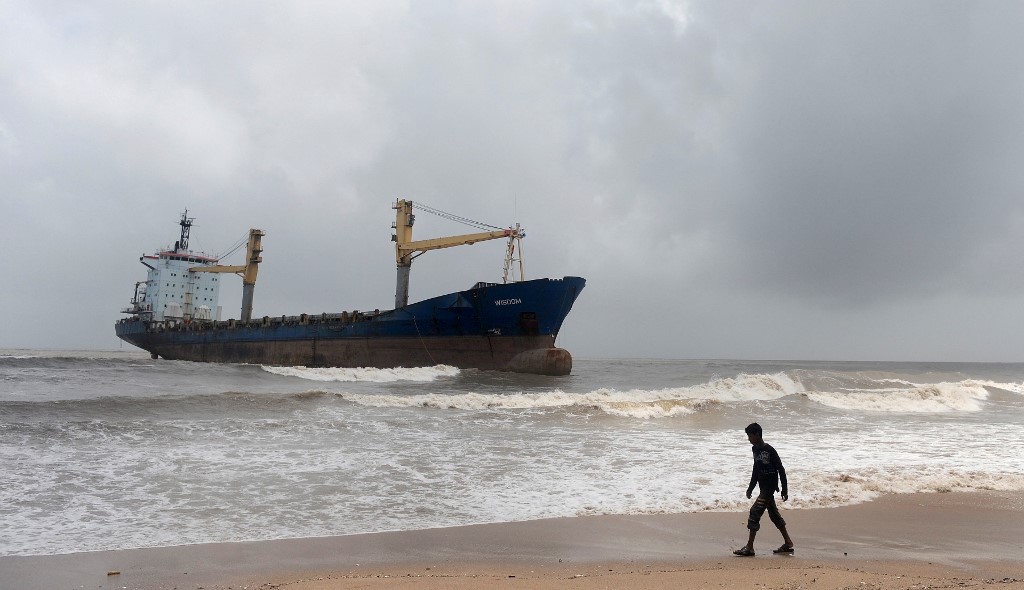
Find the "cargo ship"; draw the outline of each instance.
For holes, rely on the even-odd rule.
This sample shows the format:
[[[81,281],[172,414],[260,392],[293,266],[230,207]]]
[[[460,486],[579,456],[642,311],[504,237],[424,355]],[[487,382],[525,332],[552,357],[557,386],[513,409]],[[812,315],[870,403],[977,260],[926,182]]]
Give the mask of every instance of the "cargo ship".
[[[114,324],[117,337],[151,353],[154,359],[317,367],[372,367],[383,368],[446,365],[457,367],[551,375],[568,375],[572,367],[571,353],[554,345],[560,329],[586,281],[578,276],[524,280],[521,241],[526,232],[518,226],[502,228],[481,224],[416,203],[415,208],[473,225],[489,231],[417,241],[411,239],[415,219],[413,201],[399,200],[392,206],[396,211],[392,239],[395,243],[397,282],[394,309],[252,317],[253,295],[262,254],[263,230],[251,229],[246,242],[245,265],[220,265],[221,256],[213,256],[188,249],[193,219],[182,213],[179,238],[174,245],[139,259],[148,268],[146,281],[137,282],[131,304],[121,311],[128,316]],[[479,282],[466,289],[408,304],[408,287],[412,260],[429,251],[497,239],[507,239],[503,282]],[[242,277],[242,303],[239,319],[222,320],[219,300],[220,280],[227,273]]]

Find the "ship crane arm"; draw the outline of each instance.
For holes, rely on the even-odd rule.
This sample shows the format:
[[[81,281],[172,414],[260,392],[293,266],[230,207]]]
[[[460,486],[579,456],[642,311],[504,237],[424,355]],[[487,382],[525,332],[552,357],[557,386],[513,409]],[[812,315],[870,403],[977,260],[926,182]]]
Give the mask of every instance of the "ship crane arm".
[[[190,272],[222,273],[232,273],[241,274],[245,272],[247,268],[246,266],[234,266],[218,265],[216,266],[198,266],[189,268]]]
[[[420,254],[433,250],[464,245],[471,245],[477,242],[506,238],[520,238],[524,233],[518,228],[500,230],[415,241],[398,244],[396,248],[396,262],[400,264],[414,254]]]
[[[262,260],[261,254],[262,252],[261,239],[266,233],[259,229],[250,229],[248,240],[245,265],[220,265],[191,267],[188,272],[223,273],[237,273],[243,278],[243,298],[240,319],[246,322],[251,319],[253,293],[258,273],[258,267]]]
[[[495,228],[491,231],[415,241],[412,240],[412,230],[415,219],[412,202],[407,200],[398,200],[393,207],[396,211],[396,220],[393,226],[395,233],[392,237],[396,244],[397,281],[395,308],[402,308],[408,304],[408,289],[410,272],[413,259],[428,251],[464,245],[470,245],[478,242],[504,238],[510,241],[509,254],[513,251],[511,243],[522,239],[526,232],[517,225],[513,228],[501,229]],[[459,222],[470,222],[468,220],[438,211],[428,207],[419,206],[425,210]],[[470,223],[482,228],[495,226],[485,226],[476,222]],[[508,275],[506,270],[506,281]]]

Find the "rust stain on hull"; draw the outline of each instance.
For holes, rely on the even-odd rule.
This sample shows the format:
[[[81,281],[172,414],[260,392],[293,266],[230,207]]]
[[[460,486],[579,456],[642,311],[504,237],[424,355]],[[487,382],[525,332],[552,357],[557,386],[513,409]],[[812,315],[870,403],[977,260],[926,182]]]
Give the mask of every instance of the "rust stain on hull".
[[[554,336],[546,335],[511,337],[472,336],[435,338],[387,337],[362,338],[181,343],[168,342],[166,338],[147,338],[145,334],[137,334],[130,340],[133,344],[165,359],[205,362],[226,362],[273,365],[320,367],[373,367],[380,368],[424,366],[443,364],[457,367],[551,375],[567,375],[572,371],[572,357],[568,351],[554,346]]]

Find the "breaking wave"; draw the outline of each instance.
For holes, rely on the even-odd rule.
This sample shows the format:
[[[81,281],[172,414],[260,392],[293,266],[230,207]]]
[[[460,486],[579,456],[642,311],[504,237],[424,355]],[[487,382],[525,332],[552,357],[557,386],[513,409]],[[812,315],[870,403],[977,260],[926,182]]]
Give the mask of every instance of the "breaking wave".
[[[969,492],[990,491],[1024,491],[1024,474],[933,468],[907,468],[902,466],[860,470],[855,476],[845,472],[827,471],[812,473],[793,471],[789,479],[799,481],[798,489],[791,486],[789,499],[783,506],[787,509],[830,508],[864,503],[885,495],[897,494]],[[752,501],[716,490],[703,494],[684,494],[680,496],[670,493],[652,494],[641,504],[625,505],[616,501],[597,498],[576,511],[577,516],[620,513],[641,514],[710,512],[747,512]]]
[[[573,393],[557,390],[536,393],[496,394],[467,393],[457,394],[438,393],[410,395],[340,394],[344,399],[364,406],[381,407],[422,407],[461,410],[526,410],[579,407],[596,409],[611,415],[636,418],[661,418],[692,414],[712,408],[722,403],[771,400],[802,392],[804,388],[783,373],[771,375],[741,375],[735,378],[716,379],[704,384],[686,387],[651,390],[637,389],[626,391],[604,388],[584,393]]]
[[[1012,393],[1024,395],[1024,383],[998,383],[990,381],[983,381],[971,380],[963,382],[969,384],[976,384],[986,388],[998,389]]]
[[[844,410],[881,412],[914,413],[975,412],[981,411],[984,401],[990,396],[986,386],[1008,388],[1005,384],[993,384],[974,381],[918,385],[910,383],[908,387],[863,390],[850,390],[838,392],[810,392],[806,394],[809,400],[834,408]]]
[[[365,382],[384,383],[402,381],[431,382],[440,378],[456,376],[461,372],[458,368],[446,365],[438,365],[430,367],[396,368],[320,368],[276,366],[262,365],[262,369],[267,372],[278,375],[324,382]]]

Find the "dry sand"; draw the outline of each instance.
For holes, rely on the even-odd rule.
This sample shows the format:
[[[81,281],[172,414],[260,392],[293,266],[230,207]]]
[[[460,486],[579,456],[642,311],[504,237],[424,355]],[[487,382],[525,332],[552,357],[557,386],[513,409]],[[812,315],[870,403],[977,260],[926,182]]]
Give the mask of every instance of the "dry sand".
[[[794,556],[771,555],[782,539],[765,517],[753,558],[733,557],[730,552],[746,541],[745,514],[735,513],[582,517],[416,531],[276,541],[215,544],[32,557],[0,557],[0,590],[129,589],[244,589],[330,590],[362,588],[470,589],[739,588],[817,589],[964,588],[1024,589],[1024,492],[984,492],[888,496],[863,505],[826,509],[783,511],[797,548]]]

